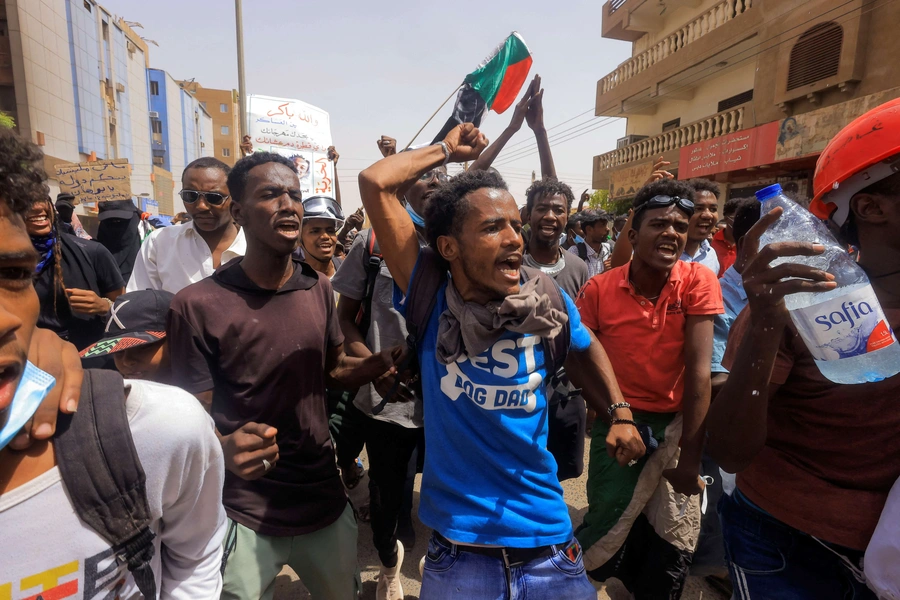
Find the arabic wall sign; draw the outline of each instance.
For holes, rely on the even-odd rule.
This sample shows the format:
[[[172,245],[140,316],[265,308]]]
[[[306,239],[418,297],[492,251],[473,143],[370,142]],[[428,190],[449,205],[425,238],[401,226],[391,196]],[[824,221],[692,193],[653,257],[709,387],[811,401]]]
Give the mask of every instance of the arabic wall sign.
[[[776,160],[787,160],[821,153],[832,138],[844,127],[857,117],[887,101],[900,97],[900,87],[881,92],[795,116],[789,117],[780,121],[776,149]]]
[[[638,164],[615,170],[610,173],[610,199],[614,200],[634,196],[639,188],[644,185],[653,171],[653,161]]]
[[[301,187],[304,196],[319,194],[333,196],[334,167],[327,157],[327,148],[332,145],[329,114],[321,109],[298,100],[286,99],[251,94],[248,99],[249,131],[255,151],[266,151],[278,153],[292,159],[299,170]]]
[[[775,161],[775,144],[778,134],[778,122],[773,122],[754,128],[741,131],[681,148],[679,155],[679,179],[686,179],[743,169],[771,163]]]
[[[61,193],[71,193],[75,198],[76,203],[90,203],[132,199],[130,180],[130,166],[127,159],[115,159],[81,163],[64,163],[55,165],[57,178]]]

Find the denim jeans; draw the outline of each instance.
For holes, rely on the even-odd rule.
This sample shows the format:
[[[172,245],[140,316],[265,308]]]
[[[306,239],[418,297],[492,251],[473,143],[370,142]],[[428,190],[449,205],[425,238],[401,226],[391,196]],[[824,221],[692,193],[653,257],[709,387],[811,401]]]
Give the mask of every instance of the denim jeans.
[[[721,521],[727,561],[734,587],[734,597],[740,600],[760,599],[769,600],[876,600],[875,595],[857,579],[842,557],[860,570],[863,552],[831,544],[824,545],[812,537],[779,521],[750,502],[738,489],[731,495],[723,495],[718,505],[718,510]]]
[[[425,560],[421,591],[421,598],[431,600],[553,600],[596,600],[597,592],[587,578],[582,560],[581,547],[577,546],[576,560],[571,560],[564,550],[569,544],[560,544],[552,556],[507,568],[501,559],[467,552],[458,546],[444,543],[432,535]]]

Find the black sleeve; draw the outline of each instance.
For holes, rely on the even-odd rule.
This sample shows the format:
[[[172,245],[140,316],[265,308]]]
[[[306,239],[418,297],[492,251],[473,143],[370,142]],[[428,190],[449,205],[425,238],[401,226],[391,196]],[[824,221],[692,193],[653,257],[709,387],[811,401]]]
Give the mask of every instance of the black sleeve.
[[[125,287],[125,282],[113,257],[107,248],[98,243],[90,244],[91,256],[94,269],[97,276],[97,286],[102,296],[114,291],[121,289]]]
[[[191,393],[200,393],[213,389],[214,384],[210,366],[213,353],[202,336],[198,333],[187,317],[183,313],[176,297],[167,315],[166,337],[169,351],[173,384]]]

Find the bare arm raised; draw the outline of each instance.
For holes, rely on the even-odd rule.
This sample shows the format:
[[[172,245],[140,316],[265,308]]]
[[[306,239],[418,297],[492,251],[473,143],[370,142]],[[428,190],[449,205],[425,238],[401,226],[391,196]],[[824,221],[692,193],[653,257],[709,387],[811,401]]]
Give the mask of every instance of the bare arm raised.
[[[406,293],[420,249],[414,224],[399,199],[404,189],[428,171],[443,164],[446,158],[440,143],[430,146],[389,156],[371,166],[360,173],[359,180],[361,198],[379,242],[384,259],[397,285]],[[444,141],[450,154],[449,162],[460,162],[476,159],[487,145],[487,140],[472,123],[460,124],[450,131]]]

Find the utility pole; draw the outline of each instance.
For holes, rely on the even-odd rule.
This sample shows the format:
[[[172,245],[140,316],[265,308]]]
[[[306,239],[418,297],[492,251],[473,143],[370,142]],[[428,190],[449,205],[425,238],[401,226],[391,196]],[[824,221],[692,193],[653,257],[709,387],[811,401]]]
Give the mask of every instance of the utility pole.
[[[243,36],[242,11],[242,0],[235,0],[236,26],[237,50],[238,76],[239,107],[240,113],[240,128],[241,143],[243,143],[243,138],[247,133],[247,112],[244,63]]]

